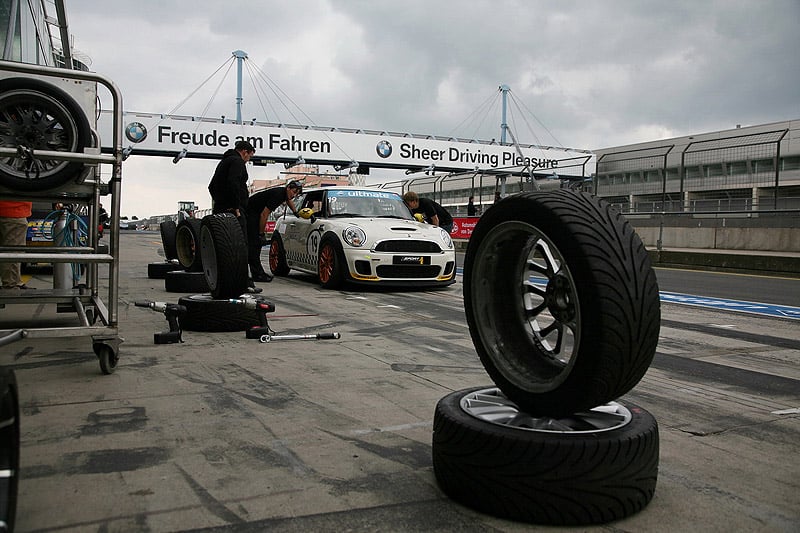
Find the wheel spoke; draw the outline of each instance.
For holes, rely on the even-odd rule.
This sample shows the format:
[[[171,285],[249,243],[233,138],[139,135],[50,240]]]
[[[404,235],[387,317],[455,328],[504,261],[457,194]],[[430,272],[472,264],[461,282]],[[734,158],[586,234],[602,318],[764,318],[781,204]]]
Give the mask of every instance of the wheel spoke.
[[[537,263],[534,260],[530,259],[527,262],[529,271],[544,276],[548,276],[549,274],[548,270],[547,265],[542,266]]]
[[[554,276],[556,272],[560,269],[560,263],[553,254],[550,248],[544,240],[539,240],[536,246],[542,253],[542,255],[547,267],[547,272],[549,277]]]
[[[559,322],[555,321],[551,323],[551,324],[540,330],[540,335],[544,338],[548,337],[552,333],[555,331],[558,332],[559,341],[560,343],[560,338],[563,331],[563,326]]]
[[[526,310],[526,315],[529,320],[534,319],[547,309],[547,305],[546,301],[543,301],[531,309]]]
[[[545,289],[540,286],[530,282],[529,280],[524,280],[523,285],[527,293],[534,294],[543,298],[546,294]]]

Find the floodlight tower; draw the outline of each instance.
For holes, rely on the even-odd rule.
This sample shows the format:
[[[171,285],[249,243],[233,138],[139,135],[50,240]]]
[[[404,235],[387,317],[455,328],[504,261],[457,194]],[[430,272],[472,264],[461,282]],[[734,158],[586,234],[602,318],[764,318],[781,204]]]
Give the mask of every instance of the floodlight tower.
[[[242,124],[241,111],[241,105],[243,100],[242,95],[242,68],[243,60],[247,58],[247,53],[241,50],[232,51],[232,55],[237,59],[237,86],[236,109],[236,124]]]
[[[505,84],[498,86],[502,96],[502,105],[501,130],[501,143],[506,143],[506,134],[508,129],[507,118],[507,98],[510,87]]]
[[[501,134],[500,139],[503,146],[506,142],[506,134],[508,129],[507,118],[507,98],[510,88],[506,83],[499,86],[502,97]],[[500,191],[501,197],[505,197],[506,187],[506,176],[500,176]]]

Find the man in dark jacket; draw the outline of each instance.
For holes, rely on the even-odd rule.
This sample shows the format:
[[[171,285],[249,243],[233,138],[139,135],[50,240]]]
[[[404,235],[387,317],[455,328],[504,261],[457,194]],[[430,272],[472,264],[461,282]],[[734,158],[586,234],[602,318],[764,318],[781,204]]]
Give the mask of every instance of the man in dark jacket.
[[[293,179],[285,185],[259,191],[250,196],[246,207],[248,252],[248,261],[251,273],[254,281],[265,282],[272,281],[273,277],[264,270],[260,260],[261,248],[267,244],[265,230],[267,220],[271,212],[281,205],[285,203],[296,216],[297,210],[293,202],[294,198],[302,192],[302,182]]]
[[[212,214],[228,212],[236,216],[241,226],[245,242],[247,242],[247,231],[246,208],[249,195],[247,187],[248,176],[246,165],[255,152],[255,148],[248,141],[240,140],[235,143],[234,148],[224,152],[222,160],[218,164],[208,187],[212,200]]]
[[[413,191],[407,191],[403,196],[403,200],[409,208],[414,214],[421,213],[428,223],[439,227],[450,233],[453,227],[453,221],[452,217],[446,209],[433,200],[419,196]]]
[[[236,142],[234,148],[228,150],[223,154],[223,158],[217,166],[208,188],[212,198],[212,213],[230,212],[242,220],[248,199],[248,191],[247,186],[248,176],[246,165],[255,152],[255,148],[247,141],[241,140]]]

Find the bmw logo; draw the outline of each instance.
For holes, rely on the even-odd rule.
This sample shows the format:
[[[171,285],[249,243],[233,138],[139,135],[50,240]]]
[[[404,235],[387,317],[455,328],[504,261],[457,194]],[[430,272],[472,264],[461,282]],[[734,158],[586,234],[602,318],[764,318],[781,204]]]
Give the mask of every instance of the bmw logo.
[[[377,144],[376,149],[377,154],[382,158],[388,158],[392,153],[392,147],[390,141],[382,140]]]
[[[144,141],[147,136],[147,131],[146,127],[142,124],[138,122],[132,122],[127,125],[125,129],[125,134],[128,140],[134,143],[138,143]]]

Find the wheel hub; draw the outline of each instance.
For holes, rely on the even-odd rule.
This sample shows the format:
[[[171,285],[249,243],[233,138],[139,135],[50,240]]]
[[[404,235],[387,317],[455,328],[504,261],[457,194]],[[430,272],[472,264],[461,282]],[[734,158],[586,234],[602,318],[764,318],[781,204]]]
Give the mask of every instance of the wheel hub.
[[[545,297],[548,309],[553,318],[561,322],[571,322],[575,317],[575,309],[572,298],[573,290],[572,284],[568,278],[562,274],[557,274],[549,280],[546,288]]]
[[[33,147],[41,145],[43,140],[43,135],[37,128],[30,126],[25,126],[17,133],[17,140],[19,144],[31,146]]]

